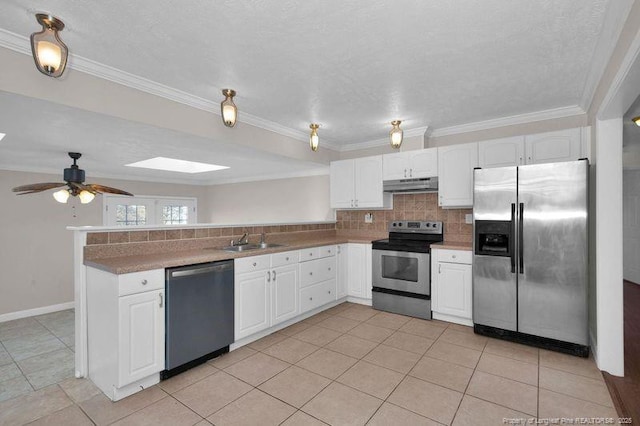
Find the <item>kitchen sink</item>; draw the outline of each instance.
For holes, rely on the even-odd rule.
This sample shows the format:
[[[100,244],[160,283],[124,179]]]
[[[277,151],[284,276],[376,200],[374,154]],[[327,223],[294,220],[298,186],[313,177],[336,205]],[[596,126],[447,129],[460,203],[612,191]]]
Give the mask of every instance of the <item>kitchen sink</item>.
[[[262,249],[273,248],[282,247],[286,247],[286,245],[285,244],[269,243],[262,243],[258,244],[258,247]]]
[[[222,250],[232,252],[242,252],[256,250],[264,249],[282,247],[287,246],[283,244],[269,243],[261,243],[259,244],[249,244],[229,246],[223,248]]]

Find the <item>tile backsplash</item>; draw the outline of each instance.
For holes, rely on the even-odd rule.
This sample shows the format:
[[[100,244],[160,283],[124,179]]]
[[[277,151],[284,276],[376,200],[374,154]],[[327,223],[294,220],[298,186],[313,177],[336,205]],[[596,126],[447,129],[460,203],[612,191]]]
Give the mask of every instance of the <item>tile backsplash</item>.
[[[350,231],[360,230],[377,231],[386,231],[388,222],[395,220],[443,221],[444,225],[444,240],[452,242],[472,242],[472,224],[465,224],[465,214],[472,214],[472,209],[443,209],[438,206],[437,193],[420,193],[418,194],[394,194],[393,210],[338,210],[336,229]],[[373,223],[365,223],[365,216],[368,212],[373,214]]]

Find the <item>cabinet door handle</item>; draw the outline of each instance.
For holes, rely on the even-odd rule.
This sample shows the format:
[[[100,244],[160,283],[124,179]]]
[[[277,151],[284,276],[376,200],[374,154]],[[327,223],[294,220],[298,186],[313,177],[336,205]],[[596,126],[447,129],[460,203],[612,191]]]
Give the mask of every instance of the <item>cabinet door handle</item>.
[[[270,282],[271,280],[271,271],[268,271],[267,274],[268,275],[267,278],[267,282]]]
[[[438,272],[440,275],[441,271],[441,264],[439,264],[438,267]]]
[[[407,175],[407,170],[405,167],[404,172],[404,176],[406,179]]]
[[[330,268],[329,266],[328,271],[331,271],[331,267]]]
[[[355,203],[355,207],[358,207],[358,201],[356,198]]]
[[[254,268],[257,264],[255,261],[253,264]]]
[[[314,274],[311,272],[309,272],[309,275],[311,276]]]
[[[340,254],[341,252],[341,247],[339,246],[337,246],[337,253]]]
[[[311,301],[314,299],[311,297],[308,299]]]
[[[328,290],[328,294],[331,294],[331,290]]]
[[[412,177],[412,168],[408,169],[410,170],[410,177]]]
[[[145,279],[143,279],[141,282],[142,285],[145,285],[149,282]]]
[[[161,293],[159,293],[159,298],[160,300],[159,305],[162,309],[163,305],[163,294]]]
[[[354,207],[354,200],[351,200],[351,207]]]
[[[274,269],[273,274],[273,280],[275,283],[276,279],[276,272]]]
[[[286,257],[286,261],[289,261],[289,257]]]
[[[456,255],[452,255],[452,258],[455,259],[456,257]]]

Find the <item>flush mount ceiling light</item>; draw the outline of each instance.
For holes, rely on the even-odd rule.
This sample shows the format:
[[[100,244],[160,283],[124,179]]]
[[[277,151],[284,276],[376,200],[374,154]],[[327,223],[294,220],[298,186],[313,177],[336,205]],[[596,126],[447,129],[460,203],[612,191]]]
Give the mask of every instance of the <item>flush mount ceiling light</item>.
[[[236,123],[238,114],[237,113],[237,107],[233,101],[233,97],[236,96],[236,92],[231,89],[223,89],[222,92],[225,98],[221,103],[221,113],[223,122],[225,126],[230,127],[234,127]]]
[[[638,126],[640,126],[640,116],[632,118],[632,121]]]
[[[0,141],[7,135],[4,133],[0,133]]]
[[[59,37],[59,32],[63,30],[65,26],[61,20],[51,15],[45,14],[36,14],[36,19],[42,26],[42,31],[30,35],[32,53],[37,69],[42,73],[48,76],[57,78],[63,74],[66,66],[68,54],[68,48]]]
[[[125,166],[144,168],[193,174],[194,173],[199,173],[226,169],[230,167],[211,164],[175,159],[163,157],[157,157],[129,164]]]
[[[317,131],[317,129],[321,126],[318,124],[311,123],[309,127],[311,128],[310,139],[310,147],[313,152],[317,151],[319,146],[319,137]]]
[[[403,130],[399,127],[402,121],[398,120],[391,121],[393,127],[390,133],[390,142],[393,149],[399,149],[402,143],[403,139]]]

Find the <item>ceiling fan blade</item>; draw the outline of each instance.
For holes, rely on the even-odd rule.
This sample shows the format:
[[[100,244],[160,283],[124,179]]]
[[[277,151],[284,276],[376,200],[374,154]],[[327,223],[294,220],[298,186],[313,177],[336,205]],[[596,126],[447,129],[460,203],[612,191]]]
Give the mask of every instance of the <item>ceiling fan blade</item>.
[[[133,196],[134,195],[130,193],[122,190],[110,187],[97,184],[85,184],[87,185],[83,185],[88,188],[88,190],[99,193],[107,193],[123,195],[129,196]]]
[[[36,183],[38,184],[33,184],[16,187],[11,190],[14,192],[25,192],[32,193],[44,191],[50,189],[66,186],[68,183]]]

